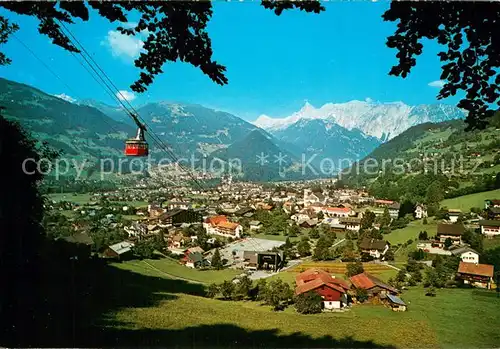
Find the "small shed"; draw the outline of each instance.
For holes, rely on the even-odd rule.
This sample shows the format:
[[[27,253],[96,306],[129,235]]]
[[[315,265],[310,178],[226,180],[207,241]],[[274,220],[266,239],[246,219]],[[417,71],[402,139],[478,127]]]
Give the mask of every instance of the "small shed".
[[[387,294],[387,299],[388,303],[391,307],[393,311],[406,311],[407,306],[405,302],[400,298],[397,296],[391,294]]]

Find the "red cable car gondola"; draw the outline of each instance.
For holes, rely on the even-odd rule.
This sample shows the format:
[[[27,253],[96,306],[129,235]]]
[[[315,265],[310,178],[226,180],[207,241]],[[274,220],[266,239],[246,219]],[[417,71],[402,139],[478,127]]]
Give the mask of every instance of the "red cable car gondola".
[[[144,133],[145,127],[138,122],[138,126],[137,136],[134,138],[126,140],[124,154],[127,156],[135,156],[139,157],[148,156],[149,150],[148,144],[145,140]]]

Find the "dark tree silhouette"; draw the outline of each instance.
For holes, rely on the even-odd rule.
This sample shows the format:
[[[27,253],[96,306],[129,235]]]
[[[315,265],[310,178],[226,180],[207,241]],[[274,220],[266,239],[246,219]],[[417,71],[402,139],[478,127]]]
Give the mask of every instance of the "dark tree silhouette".
[[[25,309],[29,309],[36,304],[36,288],[32,286],[37,282],[38,274],[38,269],[41,253],[40,247],[43,239],[43,230],[40,223],[43,215],[43,199],[38,190],[38,185],[42,179],[47,167],[43,166],[37,171],[37,164],[40,158],[53,159],[55,154],[44,144],[37,148],[35,141],[28,136],[17,123],[5,119],[2,115],[2,110],[0,106],[0,148],[1,176],[3,185],[0,194],[0,273],[5,287],[0,287],[0,318],[4,321],[11,321],[9,326],[0,325],[2,331],[22,332],[23,325],[27,325],[25,321],[16,322],[20,317],[20,305]],[[31,290],[21,302],[21,295],[26,295],[26,290]],[[25,163],[25,158],[34,160]]]
[[[137,92],[144,92],[151,83],[156,75],[163,73],[162,66],[168,61],[178,61],[186,62],[198,68],[212,80],[218,84],[224,85],[229,82],[225,74],[226,68],[212,59],[211,39],[205,29],[212,15],[212,5],[210,1],[197,2],[185,1],[125,1],[121,2],[113,1],[103,1],[21,2],[8,1],[0,2],[0,6],[18,14],[36,17],[40,22],[38,29],[40,33],[48,36],[53,43],[71,52],[80,52],[66,33],[65,24],[71,24],[76,19],[88,21],[90,17],[89,7],[96,10],[100,16],[112,22],[117,21],[130,24],[128,16],[132,13],[138,13],[140,18],[135,26],[131,27],[118,26],[117,30],[123,34],[130,35],[141,33],[148,34],[143,47],[144,51],[135,61],[135,66],[141,69],[140,78],[131,85],[131,89]],[[284,10],[296,8],[308,12],[320,13],[325,8],[317,1],[290,2],[289,1],[262,1],[263,8],[272,10],[279,16]]]
[[[423,39],[435,40],[446,48],[438,54],[443,64],[441,78],[445,83],[437,97],[441,99],[454,95],[460,90],[466,92],[466,97],[459,102],[457,106],[468,111],[467,121],[469,129],[482,128],[488,125],[488,119],[492,117],[495,111],[491,105],[495,103],[500,106],[500,76],[497,71],[500,66],[500,3],[494,1],[476,2],[454,1],[404,1],[392,1],[390,9],[383,14],[384,21],[397,21],[398,25],[394,35],[389,36],[387,42],[388,47],[397,49],[398,64],[391,68],[390,74],[405,78],[416,64],[416,57],[423,52]]]

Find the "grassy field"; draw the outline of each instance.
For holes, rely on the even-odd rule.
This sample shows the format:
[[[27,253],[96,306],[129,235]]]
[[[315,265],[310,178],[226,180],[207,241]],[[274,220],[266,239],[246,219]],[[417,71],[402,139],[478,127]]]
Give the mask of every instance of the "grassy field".
[[[53,193],[55,194],[51,194],[47,195],[48,199],[58,202],[63,201],[67,201],[72,202],[79,205],[84,205],[96,199],[93,199],[92,194],[87,193],[83,194],[78,194],[74,195],[71,193]]]
[[[175,260],[168,258],[164,258],[160,259],[150,259],[142,261],[129,261],[117,264],[116,266],[122,269],[138,272],[144,271],[153,276],[160,276],[172,278],[176,278],[201,283],[208,284],[214,282],[219,283],[228,280],[230,280],[243,272],[231,269],[218,270],[207,270],[203,271],[186,267],[180,264]]]
[[[500,198],[500,189],[496,190],[478,193],[462,196],[456,198],[443,200],[440,204],[441,206],[450,208],[451,209],[460,209],[465,212],[469,212],[470,208],[475,207],[484,208],[484,200],[489,199],[496,199]]]
[[[409,311],[398,314],[383,306],[367,305],[357,305],[345,313],[326,313],[311,315],[300,315],[291,307],[282,312],[274,312],[268,307],[255,302],[220,301],[184,293],[180,287],[173,291],[169,290],[154,292],[157,302],[150,306],[126,307],[115,311],[107,316],[108,325],[117,329],[116,338],[118,345],[134,345],[134,341],[156,345],[203,347],[233,347],[237,346],[250,347],[413,347],[451,347],[496,347],[500,341],[500,316],[500,301],[493,292],[472,290],[450,289],[437,290],[437,298],[425,297],[423,288],[416,288],[404,292],[402,298],[408,303]],[[156,277],[152,271],[129,264],[130,270]]]
[[[390,277],[395,277],[398,271],[392,268],[383,269],[377,270],[369,270],[368,267],[366,271],[374,275],[383,281],[387,281]],[[298,272],[294,271],[284,271],[269,277],[269,280],[279,278],[295,287],[295,278]],[[332,273],[336,278],[340,278],[344,280],[347,280],[345,273]]]
[[[390,234],[384,235],[384,239],[388,241],[390,244],[395,245],[404,243],[411,239],[415,241],[418,237],[418,234],[422,231],[427,231],[428,235],[433,235],[436,233],[437,225],[438,224],[429,218],[428,220],[428,224],[424,225],[421,220],[416,220],[409,223],[408,226],[402,229],[393,230]]]
[[[57,202],[62,201],[69,201],[81,206],[93,201],[98,201],[98,199],[91,194],[87,193],[83,194],[78,194],[74,195],[73,193],[54,193],[47,196],[49,199]],[[125,205],[130,205],[136,207],[147,207],[148,203],[145,201],[134,201],[128,202],[116,201],[114,202],[119,203]]]
[[[483,239],[483,248],[486,249],[492,249],[498,247],[500,247],[500,239],[498,236],[497,238],[489,239]]]

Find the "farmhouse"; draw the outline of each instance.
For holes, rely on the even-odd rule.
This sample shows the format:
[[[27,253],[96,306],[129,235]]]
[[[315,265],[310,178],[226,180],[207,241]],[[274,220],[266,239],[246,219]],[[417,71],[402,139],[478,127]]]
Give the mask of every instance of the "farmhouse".
[[[370,274],[366,273],[362,273],[357,275],[356,275],[349,278],[354,288],[359,289],[363,289],[367,291],[369,297],[374,297],[385,298],[389,294],[398,295],[398,290],[386,284],[377,278]]]
[[[450,250],[451,254],[460,257],[461,261],[467,263],[471,263],[478,264],[479,262],[479,253],[473,249],[467,246],[462,246],[464,247],[460,247]]]
[[[494,267],[493,265],[481,264],[476,264],[470,263],[460,262],[458,269],[457,277],[463,280],[465,284],[469,284],[473,286],[490,289],[493,281]]]
[[[349,217],[345,218],[341,218],[339,221],[339,224],[345,226],[346,231],[347,230],[354,231],[359,231],[361,226],[361,218],[355,217]]]
[[[459,209],[449,209],[448,212],[449,220],[453,223],[454,223],[458,221],[458,219],[462,213],[463,212]]]
[[[437,238],[439,239],[439,243],[444,245],[446,239],[450,238],[453,244],[458,245],[462,244],[461,237],[465,231],[465,227],[461,224],[452,224],[442,223],[437,225]]]
[[[106,258],[111,258],[118,259],[122,260],[128,258],[132,255],[132,248],[134,247],[134,243],[126,241],[121,242],[110,246],[104,250],[103,255]]]
[[[186,252],[185,256],[181,259],[181,263],[185,264],[186,267],[194,268],[198,268],[203,266],[207,263],[204,259],[202,254],[199,252]]]
[[[364,253],[368,254],[374,258],[379,259],[380,257],[385,255],[385,254],[389,249],[389,245],[385,240],[381,240],[366,238],[365,238],[360,242],[359,247],[360,248],[362,253]]]
[[[349,304],[348,301],[347,292],[349,288],[348,284],[343,280],[333,277],[324,270],[313,268],[305,271],[296,276],[296,285],[295,294],[298,295],[310,292],[315,292],[321,296],[323,300],[323,311],[329,310],[340,309]]]
[[[388,206],[389,213],[391,218],[393,219],[397,219],[399,215],[400,207],[401,207],[400,203],[396,202],[395,202]]]
[[[478,222],[481,228],[481,233],[486,236],[489,237],[500,236],[500,220],[482,220]]]

